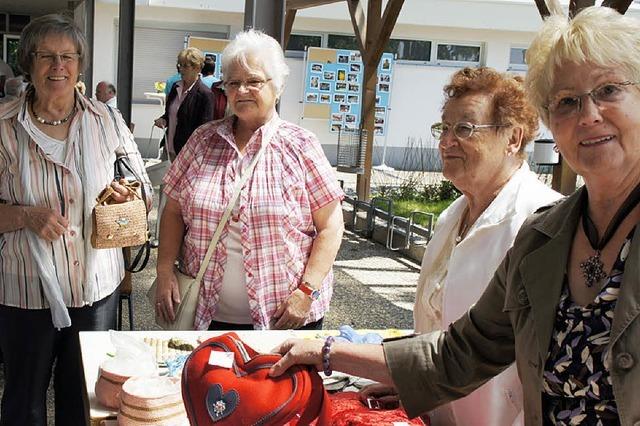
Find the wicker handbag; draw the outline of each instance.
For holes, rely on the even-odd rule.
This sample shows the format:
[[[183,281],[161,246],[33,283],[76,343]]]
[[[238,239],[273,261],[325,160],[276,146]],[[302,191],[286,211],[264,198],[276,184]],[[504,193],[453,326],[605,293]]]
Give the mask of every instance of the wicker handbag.
[[[132,201],[117,204],[111,203],[115,190],[109,186],[100,194],[92,214],[93,226],[91,241],[93,247],[97,249],[116,248],[135,246],[145,244],[148,238],[147,211],[145,202],[139,197],[137,190],[140,186],[139,182],[124,184],[137,198]]]

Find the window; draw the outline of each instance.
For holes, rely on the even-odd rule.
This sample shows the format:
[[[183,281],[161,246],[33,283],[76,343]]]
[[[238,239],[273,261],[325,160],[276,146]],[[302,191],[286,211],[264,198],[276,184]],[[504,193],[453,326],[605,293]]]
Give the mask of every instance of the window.
[[[480,46],[451,44],[439,43],[437,46],[437,62],[462,62],[480,64],[480,56],[481,50]]]
[[[431,41],[399,39],[390,39],[388,44],[384,51],[385,52],[395,53],[398,60],[424,61],[427,62],[431,59]]]
[[[24,15],[10,14],[9,17],[9,29],[8,27],[9,32],[20,33],[25,26],[30,22],[30,15]]]
[[[293,34],[291,33],[286,49],[288,51],[305,51],[307,47],[322,47],[322,35]]]
[[[511,47],[510,54],[509,69],[522,70],[526,70],[527,66],[525,61],[525,57],[527,48],[519,47]]]
[[[359,51],[359,47],[355,37],[356,36],[350,35],[328,34],[328,40],[327,47],[335,49],[352,50]]]

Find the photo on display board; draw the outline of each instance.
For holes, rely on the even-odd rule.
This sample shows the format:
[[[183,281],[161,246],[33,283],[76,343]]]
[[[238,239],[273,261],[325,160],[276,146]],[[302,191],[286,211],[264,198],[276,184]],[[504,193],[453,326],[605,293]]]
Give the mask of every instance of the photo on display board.
[[[334,94],[333,97],[333,102],[336,103],[345,103],[346,101],[345,94]]]
[[[356,63],[352,63],[351,65],[350,63],[350,71],[355,73],[360,72],[361,68],[361,64]]]
[[[381,69],[382,68],[384,70],[390,70],[391,66],[391,63],[389,59],[387,58],[386,57],[383,61]]]
[[[350,53],[350,62],[361,62],[361,53],[358,51],[354,51]]]
[[[360,85],[358,84],[349,84],[349,91],[352,92],[359,92],[360,88]]]
[[[346,91],[347,89],[347,83],[340,82],[336,82],[335,86],[335,90],[338,91]]]
[[[375,114],[385,114],[386,110],[387,109],[383,106],[376,106],[375,109]]]
[[[318,101],[318,94],[316,93],[306,93],[305,100],[308,103],[317,103]]]
[[[319,63],[312,63],[311,66],[311,71],[314,72],[322,72],[323,70],[323,65]]]
[[[357,115],[353,114],[345,114],[345,123],[355,123],[357,119]]]
[[[317,89],[319,85],[319,77],[317,76],[312,76],[310,79],[310,87],[313,88]]]
[[[339,54],[338,56],[337,54],[337,62],[342,64],[346,64],[349,63],[349,55],[343,55]]]
[[[389,84],[387,83],[381,83],[379,84],[378,85],[378,90],[381,92],[389,92]]]
[[[330,103],[331,101],[331,95],[329,94],[320,94],[319,102],[322,103]]]
[[[341,123],[343,119],[343,115],[339,113],[332,113],[331,116],[331,121],[335,122],[339,122]]]
[[[384,83],[389,83],[390,81],[390,74],[379,74],[379,82]]]
[[[377,126],[375,126],[374,129],[374,134],[377,135],[382,135],[383,133],[383,127]]]
[[[344,69],[339,69],[337,72],[337,80],[340,81],[345,81],[346,79],[346,70]]]
[[[334,80],[335,78],[335,73],[331,71],[325,71],[323,75],[325,81],[326,80]]]
[[[357,125],[354,123],[348,123],[343,126],[343,131],[355,132],[357,129]]]
[[[384,125],[385,121],[385,118],[381,116],[375,116],[374,120],[374,124],[377,125]]]
[[[324,91],[330,91],[331,89],[331,84],[327,82],[323,82],[319,83],[319,90]]]
[[[381,96],[376,96],[375,101],[375,105],[377,106],[378,104],[379,106],[381,101],[380,97]]]
[[[341,131],[342,127],[342,124],[340,123],[332,123],[331,127],[331,131],[336,132],[337,132]]]
[[[348,95],[348,103],[353,104],[358,104],[359,102],[359,95]]]
[[[347,75],[347,81],[351,83],[355,83],[358,82],[358,74],[352,73],[351,73]]]
[[[339,107],[339,111],[343,113],[349,113],[350,111],[350,105],[346,104],[341,104]]]

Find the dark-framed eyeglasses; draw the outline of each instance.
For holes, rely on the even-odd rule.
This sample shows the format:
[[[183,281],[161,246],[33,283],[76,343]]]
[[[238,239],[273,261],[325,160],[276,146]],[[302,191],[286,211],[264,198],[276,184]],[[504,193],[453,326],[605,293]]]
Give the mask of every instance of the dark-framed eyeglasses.
[[[244,81],[238,80],[234,80],[224,81],[223,84],[224,89],[228,91],[236,91],[243,87],[244,87],[248,90],[255,91],[260,91],[264,86],[268,82],[272,80],[271,78],[265,80],[256,78],[254,79],[249,79]]]
[[[179,61],[176,65],[176,66],[178,70],[183,69],[189,68],[192,67],[192,64],[188,63],[179,63]]]
[[[37,62],[47,64],[54,64],[59,60],[61,63],[66,64],[77,62],[81,56],[78,52],[71,52],[55,53],[47,51],[36,51],[31,53]]]
[[[510,124],[475,124],[468,122],[458,122],[452,125],[443,122],[439,122],[433,124],[430,128],[433,137],[439,140],[451,130],[457,139],[466,139],[471,137],[477,130],[488,128],[510,127]]]
[[[559,119],[569,118],[582,110],[583,104],[583,98],[586,96],[590,97],[593,102],[596,106],[600,106],[617,103],[623,100],[629,86],[636,85],[640,82],[626,81],[621,82],[608,82],[600,85],[588,92],[578,94],[562,91],[554,95],[549,102],[544,108],[547,109],[552,116]]]

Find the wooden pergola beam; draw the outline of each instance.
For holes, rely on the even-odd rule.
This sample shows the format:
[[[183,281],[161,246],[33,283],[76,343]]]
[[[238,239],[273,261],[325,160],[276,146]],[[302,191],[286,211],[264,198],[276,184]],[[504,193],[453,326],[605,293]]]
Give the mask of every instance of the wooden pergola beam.
[[[343,0],[287,0],[286,5],[286,9],[297,10],[305,9],[307,8],[325,5],[345,1]]]
[[[288,44],[295,19],[297,11],[297,9],[287,9],[285,13],[284,30],[282,47],[285,51]]]
[[[351,22],[353,27],[356,40],[364,61],[364,56],[366,51],[365,46],[367,30],[367,23],[365,19],[365,15],[361,4],[359,0],[347,0],[347,4],[349,9]]]
[[[379,26],[379,30],[375,45],[371,47],[373,50],[368,52],[369,56],[368,60],[377,65],[379,62],[383,52],[387,45],[394,27],[396,23],[404,2],[404,0],[389,0],[387,4]]]
[[[601,6],[604,6],[612,8],[616,10],[621,14],[625,14],[629,7],[632,2],[632,0],[604,0]]]
[[[546,17],[550,16],[550,12],[545,0],[535,0],[535,3],[542,18],[545,19]]]
[[[595,0],[570,0],[569,7],[569,16],[572,17],[576,15],[578,13],[583,9],[594,5],[595,4]]]

